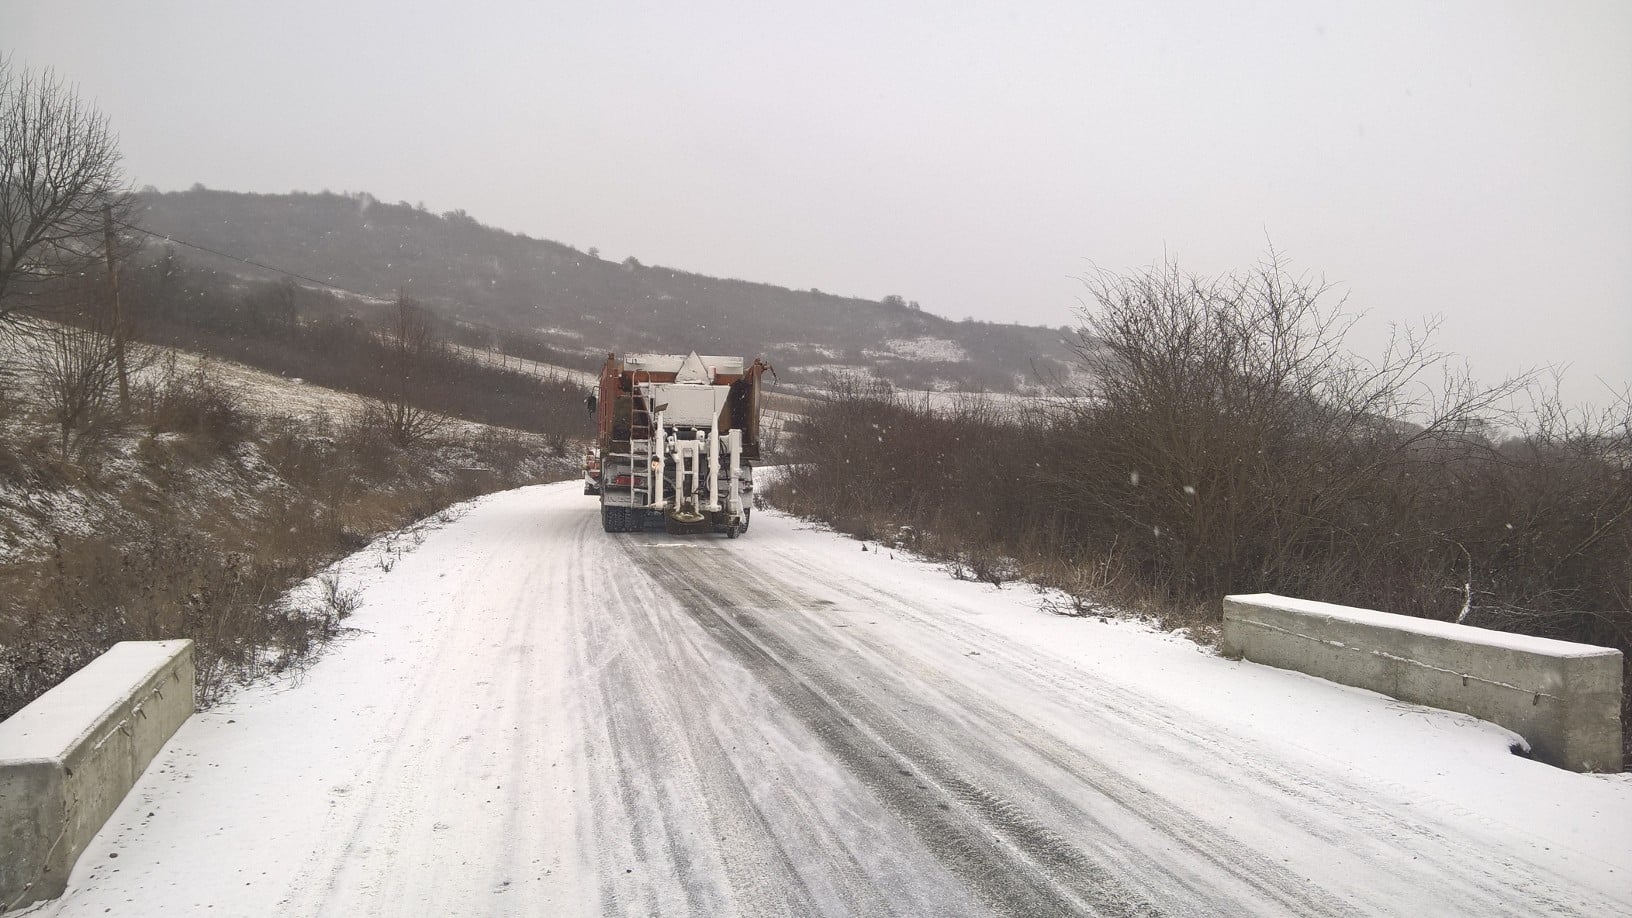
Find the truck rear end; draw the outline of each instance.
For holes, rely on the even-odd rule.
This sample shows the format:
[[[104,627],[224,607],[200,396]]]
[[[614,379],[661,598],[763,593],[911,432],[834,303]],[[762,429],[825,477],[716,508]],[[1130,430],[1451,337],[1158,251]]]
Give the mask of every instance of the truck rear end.
[[[662,527],[672,533],[720,532],[734,538],[747,529],[751,514],[752,466],[760,457],[760,377],[772,368],[757,358],[750,364],[739,358],[692,354],[684,355],[609,355],[602,370],[596,404],[600,466],[599,489],[604,530],[612,533]]]

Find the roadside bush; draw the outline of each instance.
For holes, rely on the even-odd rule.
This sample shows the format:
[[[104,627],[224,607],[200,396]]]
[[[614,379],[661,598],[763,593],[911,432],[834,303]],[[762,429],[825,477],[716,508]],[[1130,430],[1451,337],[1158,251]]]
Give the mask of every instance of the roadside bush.
[[[1055,609],[1077,615],[1109,605],[1205,631],[1216,626],[1223,594],[1264,591],[1608,646],[1632,649],[1632,400],[1593,416],[1567,410],[1545,397],[1521,415],[1510,411],[1514,396],[1538,391],[1528,379],[1483,388],[1446,367],[1424,332],[1400,337],[1378,363],[1360,362],[1342,347],[1352,317],[1273,259],[1246,274],[1201,279],[1168,267],[1088,279],[1096,306],[1084,313],[1078,352],[1092,382],[1047,407],[1005,413],[977,400],[940,408],[902,398],[877,381],[836,380],[799,426],[788,471],[770,496],[774,503],[862,537],[897,542],[944,561],[956,575],[999,583],[1016,574],[1076,597]]]
[[[238,390],[222,382],[207,362],[200,362],[191,372],[182,377],[173,377],[155,405],[156,411],[155,423],[161,427],[202,437],[220,447],[226,447],[242,441],[251,431],[252,423]]]
[[[3,675],[0,693],[6,714],[68,676],[118,640],[194,639],[199,703],[212,704],[231,686],[302,663],[316,647],[320,623],[265,606],[289,585],[293,567],[286,558],[279,563],[258,562],[243,552],[225,550],[184,520],[151,519],[129,538],[115,539],[105,535],[58,539],[49,559],[11,574],[28,585],[5,614]]]
[[[0,566],[0,718],[8,716],[118,641],[188,637],[194,639],[200,704],[210,705],[237,684],[303,665],[338,631],[356,599],[350,588],[335,581],[313,608],[285,609],[278,597],[334,559],[387,532],[481,493],[573,473],[566,460],[548,461],[542,438],[492,430],[403,449],[369,429],[279,418],[263,420],[241,413],[234,390],[216,383],[209,374],[161,371],[158,381],[137,399],[142,421],[152,430],[188,433],[185,443],[140,441],[136,456],[152,443],[140,476],[104,482],[70,481],[37,465],[49,457],[34,454],[25,475],[33,487],[124,488],[92,498],[103,522],[82,532],[60,532],[42,557],[13,557]],[[191,448],[194,439],[224,448],[230,441],[255,461],[220,462],[216,451]]]
[[[156,380],[138,387],[136,394],[140,420],[151,433],[174,432],[195,437],[211,451],[220,453],[243,441],[250,432],[251,421],[236,390],[220,381],[203,360],[189,371],[180,370],[175,354],[171,353],[158,365]]]
[[[402,449],[424,445],[447,427],[447,419],[405,401],[395,400],[375,400],[363,408],[354,420],[354,431],[363,437],[380,439]]]
[[[0,336],[0,424],[4,424],[12,419],[18,411],[17,375],[4,350],[6,338]]]
[[[0,566],[0,717],[7,716],[119,640],[188,637],[195,640],[200,702],[208,705],[235,684],[300,665],[340,626],[349,589],[334,585],[321,609],[293,610],[279,606],[278,597],[332,560],[379,535],[480,493],[577,472],[564,457],[564,433],[585,426],[577,387],[465,361],[438,340],[435,320],[404,299],[374,322],[340,311],[334,301],[285,283],[241,290],[230,279],[191,268],[167,253],[155,263],[125,270],[127,302],[139,319],[126,333],[196,346],[291,375],[350,388],[373,402],[348,422],[253,417],[241,395],[205,362],[184,370],[174,357],[151,367],[145,348],[127,348],[131,410],[120,410],[117,353],[83,284],[60,284],[61,323],[42,323],[0,351],[19,374],[0,376],[0,478],[15,486],[0,533],[7,554]],[[553,441],[493,431],[474,439],[449,423],[448,415],[553,432]],[[27,401],[12,398],[14,379],[28,386]]]
[[[95,328],[51,323],[30,330],[27,347],[32,373],[38,382],[40,399],[58,430],[60,451],[65,457],[80,436],[104,433],[118,380],[114,339]]]

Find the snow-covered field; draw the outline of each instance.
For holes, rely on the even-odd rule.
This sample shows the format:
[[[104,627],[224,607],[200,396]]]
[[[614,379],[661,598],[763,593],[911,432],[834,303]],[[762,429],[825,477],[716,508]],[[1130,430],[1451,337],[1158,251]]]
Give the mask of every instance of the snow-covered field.
[[[1126,622],[1065,619],[1037,611],[1038,594],[954,581],[937,568],[760,511],[743,539],[602,534],[594,502],[568,482],[483,497],[388,566],[368,551],[345,562],[342,574],[361,597],[348,634],[299,680],[253,688],[183,726],[80,861],[66,895],[36,915],[948,915],[1171,914],[1604,915],[1632,913],[1632,780],[1559,771],[1509,754],[1512,735],[1492,725],[1287,672],[1219,658],[1182,638]]]
[[[262,416],[286,416],[302,419],[309,419],[324,414],[335,420],[342,420],[359,411],[368,403],[368,399],[356,394],[310,384],[301,379],[282,376],[234,362],[212,358],[192,352],[164,350],[165,355],[174,354],[178,371],[184,374],[195,372],[202,367],[206,373],[234,390],[249,412]],[[149,375],[157,373],[155,368],[147,371]]]
[[[544,379],[559,380],[588,387],[594,385],[599,376],[595,373],[493,352],[461,345],[451,344],[448,348],[468,360],[479,363],[502,366],[511,370]]]
[[[306,384],[303,380],[288,378],[240,364],[207,357],[194,352],[146,344],[132,346],[145,354],[146,367],[135,372],[133,381],[156,380],[165,370],[169,360],[174,359],[176,372],[188,376],[203,366],[213,378],[235,390],[248,411],[267,416],[278,415],[303,418],[325,413],[337,420],[359,409],[367,400],[353,394]],[[26,330],[14,336],[0,336],[0,365],[11,367],[19,374],[14,388],[19,397],[30,397],[39,385],[26,353],[33,345]]]
[[[884,355],[895,356],[910,360],[946,362],[957,362],[969,359],[966,350],[957,342],[950,339],[931,337],[919,337],[911,339],[891,339],[886,341]]]
[[[334,421],[343,421],[359,413],[372,400],[358,394],[311,384],[302,379],[284,376],[238,363],[184,350],[146,344],[137,346],[148,355],[145,367],[135,372],[133,382],[159,380],[173,359],[176,373],[187,378],[201,369],[214,381],[232,390],[246,411],[262,417],[285,417],[306,421],[322,415]],[[15,365],[19,376],[17,392],[27,397],[35,387],[32,371],[20,356],[20,350],[28,345],[24,338],[0,338],[0,357]],[[591,374],[527,361],[524,370],[542,377],[594,380]],[[467,434],[477,433],[488,426],[458,418],[444,417],[446,431]],[[485,352],[462,348],[472,360],[486,359]],[[509,358],[512,369],[522,365],[515,358]]]

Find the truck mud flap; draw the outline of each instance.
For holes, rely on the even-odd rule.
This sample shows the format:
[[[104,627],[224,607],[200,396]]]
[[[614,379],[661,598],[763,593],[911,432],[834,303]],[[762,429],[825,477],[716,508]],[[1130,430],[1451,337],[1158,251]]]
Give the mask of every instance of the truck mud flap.
[[[714,526],[712,521],[706,517],[694,522],[688,522],[677,519],[673,516],[666,516],[664,529],[668,534],[675,535],[706,534],[714,531]]]

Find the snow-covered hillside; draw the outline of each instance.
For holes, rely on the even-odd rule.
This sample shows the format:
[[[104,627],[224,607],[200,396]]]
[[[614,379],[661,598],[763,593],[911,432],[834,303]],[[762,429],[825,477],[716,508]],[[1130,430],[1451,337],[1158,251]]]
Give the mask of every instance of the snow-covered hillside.
[[[97,435],[106,441],[90,454],[78,449],[70,456],[58,456],[41,393],[44,382],[24,352],[33,346],[27,336],[0,337],[0,366],[12,367],[15,375],[7,383],[14,409],[0,419],[0,451],[14,454],[15,474],[0,474],[0,563],[33,555],[49,546],[53,534],[89,535],[99,531],[119,531],[129,523],[123,495],[133,492],[155,493],[164,489],[151,480],[152,465],[167,454],[188,452],[187,436],[129,425]],[[327,438],[360,416],[371,401],[364,397],[184,350],[142,345],[132,381],[135,387],[173,385],[199,394],[199,388],[215,389],[246,415],[302,431],[301,436]],[[166,498],[179,506],[198,500],[256,500],[255,490],[277,492],[279,483],[252,437],[217,456],[206,456],[185,472],[191,480],[185,491]],[[471,441],[496,434],[548,457],[552,449],[545,437],[452,418],[440,418],[441,434],[452,440]],[[484,458],[467,454],[448,456],[448,467],[478,467]],[[559,474],[571,473],[571,461],[561,460]]]

